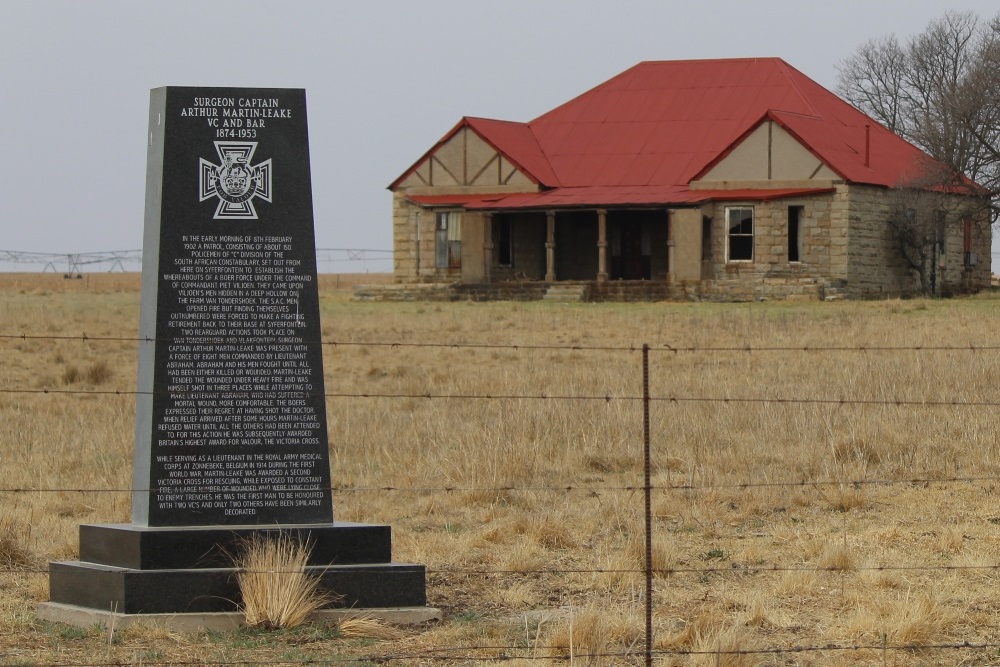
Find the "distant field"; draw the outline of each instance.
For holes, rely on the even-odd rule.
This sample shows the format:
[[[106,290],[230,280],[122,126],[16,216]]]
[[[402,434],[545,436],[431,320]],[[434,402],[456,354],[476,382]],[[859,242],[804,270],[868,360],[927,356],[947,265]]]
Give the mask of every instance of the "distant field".
[[[320,277],[332,474],[337,519],[392,524],[396,559],[429,566],[429,603],[446,611],[444,622],[408,629],[406,639],[350,639],[316,629],[295,632],[180,635],[146,627],[120,631],[72,630],[35,621],[33,605],[48,598],[46,561],[76,557],[79,523],[128,522],[139,296],[136,274],[89,274],[76,281],[53,275],[0,274],[0,336],[0,362],[0,652],[4,664],[161,663],[370,659],[422,653],[386,664],[552,664],[541,658],[614,654],[589,664],[641,664],[643,606],[642,381],[639,346],[651,343],[651,395],[651,409],[655,583],[657,665],[921,665],[994,663],[1000,634],[1000,409],[1000,297],[994,294],[944,301],[718,304],[356,303],[349,300],[353,284],[390,280],[386,274]],[[795,653],[753,652],[793,647],[810,649]]]

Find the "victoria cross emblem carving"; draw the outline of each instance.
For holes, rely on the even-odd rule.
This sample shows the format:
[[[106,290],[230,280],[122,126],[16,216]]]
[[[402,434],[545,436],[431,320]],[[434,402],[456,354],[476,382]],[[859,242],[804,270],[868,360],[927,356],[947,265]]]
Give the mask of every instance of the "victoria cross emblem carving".
[[[200,202],[218,196],[219,203],[214,215],[214,219],[257,219],[257,214],[253,204],[253,198],[257,197],[266,202],[271,202],[272,184],[271,158],[252,167],[251,162],[258,142],[215,141],[214,144],[221,163],[215,164],[202,158],[199,167],[199,184]]]

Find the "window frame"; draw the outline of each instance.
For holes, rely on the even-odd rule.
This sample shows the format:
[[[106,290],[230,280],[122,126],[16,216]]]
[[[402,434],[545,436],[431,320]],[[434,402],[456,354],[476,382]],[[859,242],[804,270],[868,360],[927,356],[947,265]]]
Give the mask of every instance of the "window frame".
[[[755,212],[753,206],[727,206],[725,209],[726,232],[726,261],[729,263],[753,263],[755,254]],[[733,226],[732,217],[733,213],[739,211],[749,211],[750,233],[733,233]],[[734,237],[741,239],[749,239],[749,257],[733,257],[733,245],[732,241]],[[745,221],[741,220],[738,224],[742,225]]]
[[[802,264],[802,240],[803,224],[804,206],[798,205],[794,205],[787,208],[787,220],[788,224],[787,231],[787,261],[791,264]]]
[[[437,211],[435,217],[435,268],[441,270],[458,270],[462,269],[461,228],[461,210],[448,210],[446,211]]]

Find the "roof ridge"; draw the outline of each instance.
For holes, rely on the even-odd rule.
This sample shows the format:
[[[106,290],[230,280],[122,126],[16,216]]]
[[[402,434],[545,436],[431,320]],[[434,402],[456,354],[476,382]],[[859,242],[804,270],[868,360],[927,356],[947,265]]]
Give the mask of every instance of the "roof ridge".
[[[815,114],[809,114],[775,108],[769,108],[767,111],[768,114],[779,114],[804,118],[814,120],[823,120],[823,116]]]
[[[822,114],[819,113],[807,94],[803,91],[796,77],[791,73],[804,78],[818,86],[820,86],[806,75],[793,67],[781,58],[777,58],[779,69],[790,85],[795,89],[801,100],[812,112],[812,117],[823,118]],[[826,88],[820,87],[825,91],[829,93]]]
[[[519,125],[527,125],[527,123],[520,121],[516,121],[494,118],[475,116],[463,116],[463,119],[469,121],[482,121],[494,123],[501,123]]]
[[[529,121],[525,124],[531,127],[547,116],[554,115],[560,110],[572,104],[582,98],[589,95],[598,90],[627,75],[643,65],[645,62],[639,62],[573,97]],[[671,61],[661,61],[665,63]]]
[[[655,64],[662,63],[676,63],[680,64],[703,63],[747,62],[754,61],[777,61],[786,62],[778,56],[746,56],[744,57],[712,58],[697,58],[683,59],[661,60],[650,60],[640,61],[637,65],[651,63]]]

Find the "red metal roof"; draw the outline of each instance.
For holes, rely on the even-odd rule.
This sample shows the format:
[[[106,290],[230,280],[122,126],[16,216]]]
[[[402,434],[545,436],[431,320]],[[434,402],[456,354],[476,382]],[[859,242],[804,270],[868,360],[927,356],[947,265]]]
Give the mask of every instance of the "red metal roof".
[[[471,127],[547,191],[505,197],[495,202],[497,207],[648,203],[676,204],[703,200],[686,186],[765,118],[778,123],[848,182],[896,186],[915,174],[926,155],[778,58],[647,62],[639,64],[526,124],[471,118],[464,119],[442,142],[463,125]]]

